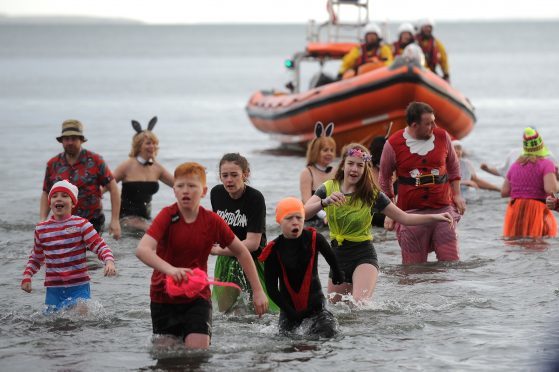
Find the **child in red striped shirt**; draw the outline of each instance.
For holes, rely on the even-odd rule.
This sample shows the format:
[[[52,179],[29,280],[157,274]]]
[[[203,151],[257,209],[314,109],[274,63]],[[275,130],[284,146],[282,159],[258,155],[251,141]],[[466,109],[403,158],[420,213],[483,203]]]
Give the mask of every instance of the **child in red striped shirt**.
[[[87,219],[70,214],[77,204],[78,188],[66,180],[55,182],[49,193],[48,200],[52,214],[51,218],[38,224],[35,230],[34,246],[25,269],[21,286],[22,290],[30,293],[32,289],[31,284],[31,277],[40,270],[41,265],[46,264],[45,282],[47,311],[59,310],[76,306],[79,300],[85,300],[90,299],[90,289],[86,258],[86,248],[97,254],[98,258],[105,263],[104,276],[116,276],[113,254],[110,249],[96,231]]]

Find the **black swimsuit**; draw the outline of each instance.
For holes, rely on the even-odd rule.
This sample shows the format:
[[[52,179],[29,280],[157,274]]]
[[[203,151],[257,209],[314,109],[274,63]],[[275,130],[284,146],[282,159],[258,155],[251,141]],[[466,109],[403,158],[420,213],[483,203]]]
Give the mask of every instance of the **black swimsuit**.
[[[315,214],[314,216],[306,220],[305,221],[305,226],[309,227],[322,228],[326,227],[327,226],[324,222],[323,218],[321,218],[317,215]],[[307,166],[307,170],[308,169],[311,176],[311,192],[311,196],[315,194],[316,190],[313,189],[312,186],[314,186],[314,179],[313,174],[310,168],[310,166]]]
[[[120,218],[131,216],[137,216],[150,219],[151,211],[151,205],[152,195],[158,191],[159,187],[159,183],[156,181],[134,181],[132,182],[123,182],[122,185],[121,199]]]
[[[319,335],[323,337],[333,337],[337,331],[337,322],[334,316],[326,309],[325,299],[317,268],[319,252],[323,255],[333,272],[339,277],[344,276],[341,272],[334,253],[324,237],[312,229],[305,229],[299,238],[290,239],[280,236],[268,244],[259,259],[265,262],[265,282],[269,297],[280,307],[279,329],[281,333],[289,333],[299,326],[305,318],[313,318],[312,325],[307,331],[307,335]]]

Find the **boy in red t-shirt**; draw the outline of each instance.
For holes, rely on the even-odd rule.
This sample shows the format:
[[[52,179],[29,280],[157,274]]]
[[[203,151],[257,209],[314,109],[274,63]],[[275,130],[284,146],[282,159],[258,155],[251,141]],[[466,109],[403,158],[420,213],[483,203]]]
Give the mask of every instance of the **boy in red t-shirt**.
[[[216,243],[223,247],[228,247],[237,258],[248,278],[253,291],[253,300],[256,314],[261,315],[267,312],[268,302],[259,280],[253,260],[248,250],[233,233],[222,218],[200,206],[200,200],[207,194],[205,168],[197,163],[183,163],[176,168],[174,174],[174,191],[177,202],[163,209],[156,217],[137,247],[136,254],[141,261],[154,269],[152,276],[150,289],[152,325],[154,334],[168,334],[182,337],[186,348],[193,349],[207,349],[210,343],[212,310],[209,286],[193,298],[183,297],[170,297],[165,290],[166,275],[171,276],[177,284],[187,279],[187,273],[191,273],[193,268],[200,268],[207,273],[207,262],[212,246]]]

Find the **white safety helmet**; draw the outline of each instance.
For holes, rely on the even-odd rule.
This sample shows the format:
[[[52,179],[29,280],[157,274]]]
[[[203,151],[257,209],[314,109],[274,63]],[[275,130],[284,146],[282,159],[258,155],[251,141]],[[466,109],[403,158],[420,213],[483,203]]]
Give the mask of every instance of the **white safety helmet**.
[[[372,33],[378,34],[377,35],[380,39],[381,37],[381,30],[379,26],[375,23],[369,23],[364,27],[363,32],[363,34],[364,38],[367,34]]]
[[[418,24],[417,22],[419,28],[421,29],[421,27],[426,26],[430,26],[434,28],[435,24],[433,19],[429,18],[425,18],[420,20],[419,19]]]
[[[413,35],[415,32],[414,26],[410,23],[408,22],[404,22],[406,23],[402,23],[398,28],[398,35],[402,34],[404,32],[408,32]]]

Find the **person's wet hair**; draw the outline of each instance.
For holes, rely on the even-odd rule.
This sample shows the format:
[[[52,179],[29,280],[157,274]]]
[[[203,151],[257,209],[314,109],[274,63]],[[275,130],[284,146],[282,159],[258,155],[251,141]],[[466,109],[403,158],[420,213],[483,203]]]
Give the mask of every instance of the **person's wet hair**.
[[[369,147],[372,159],[372,165],[375,167],[379,167],[382,153],[385,144],[387,140],[385,137],[375,137],[372,141]]]
[[[421,116],[426,113],[434,114],[434,110],[431,106],[427,104],[422,102],[418,102],[414,101],[409,104],[406,109],[406,122],[408,126],[415,122],[415,123],[419,123],[421,120]]]
[[[134,157],[138,156],[141,150],[141,147],[146,140],[149,139],[155,144],[154,156],[156,156],[159,148],[159,141],[157,136],[151,131],[146,130],[135,134],[132,140],[131,150],[128,157]]]
[[[221,171],[221,166],[226,162],[231,162],[237,165],[241,168],[242,173],[248,178],[250,174],[250,166],[248,160],[243,156],[238,153],[225,153],[219,161],[218,176]]]

